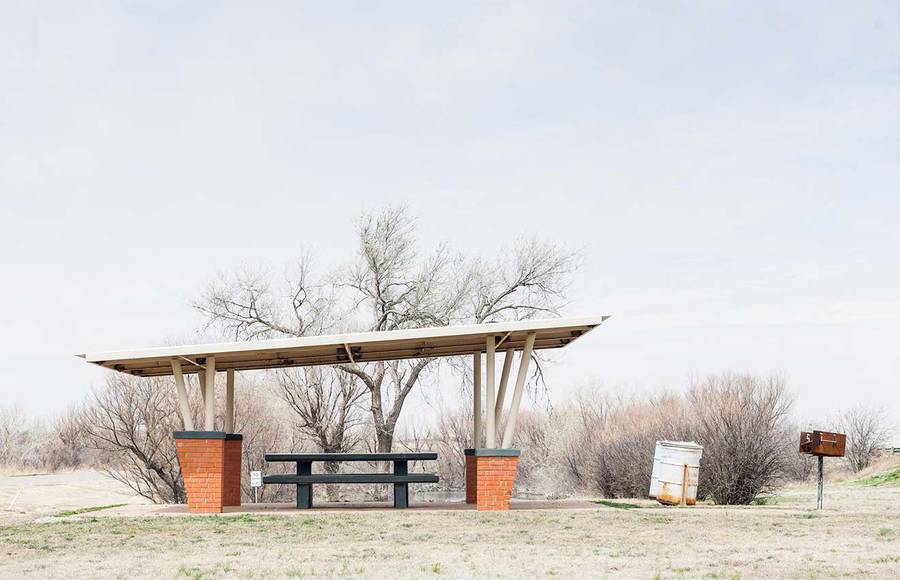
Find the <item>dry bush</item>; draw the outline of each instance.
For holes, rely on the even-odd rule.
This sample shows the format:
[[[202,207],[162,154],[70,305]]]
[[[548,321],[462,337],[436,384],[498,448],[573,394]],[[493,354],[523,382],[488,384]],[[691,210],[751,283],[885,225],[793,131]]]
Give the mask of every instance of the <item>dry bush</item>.
[[[421,434],[406,435],[405,440],[416,441],[418,449],[438,452],[438,457],[435,468],[440,480],[438,486],[442,490],[461,490],[465,488],[465,459],[464,450],[472,447],[472,413],[469,405],[461,405],[455,409],[440,412],[437,425]],[[519,414],[513,447],[524,451],[519,459],[516,486],[516,493],[543,493],[547,488],[547,473],[553,471],[547,465],[552,453],[550,449],[551,439],[550,419],[547,414],[523,409]],[[502,420],[497,429],[502,432],[504,425]]]
[[[516,484],[516,492],[520,494],[527,493],[543,494],[552,492],[553,487],[546,477],[553,471],[548,464],[548,459],[551,455],[552,437],[550,417],[545,413],[522,409],[517,419],[516,428],[512,447],[525,451],[519,457]]]
[[[63,469],[71,469],[83,466],[91,460],[79,435],[77,421],[77,407],[70,407],[59,415],[50,425],[49,430],[50,435],[40,452],[41,462],[44,467],[52,471]]]
[[[692,422],[696,423],[695,438],[704,448],[700,474],[699,496],[712,498],[717,504],[748,504],[759,495],[773,491],[785,478],[787,465],[785,450],[797,442],[788,419],[792,401],[788,394],[783,376],[779,374],[764,376],[750,374],[722,373],[708,376],[694,382],[688,394]]]
[[[559,422],[570,427],[561,443],[555,446],[559,454],[558,463],[567,475],[574,489],[590,493],[598,492],[607,497],[645,497],[649,488],[655,442],[661,439],[685,439],[689,436],[683,400],[676,396],[665,394],[655,396],[633,397],[629,399],[615,398],[603,393],[580,393],[573,404],[564,408],[561,413],[567,419]]]
[[[29,419],[23,409],[17,405],[0,406],[0,465],[15,467],[25,466],[33,459],[35,450],[40,439],[35,432],[34,422]]]
[[[438,456],[436,469],[439,477],[439,487],[448,490],[456,490],[465,488],[465,462],[464,449],[472,447],[472,412],[462,407],[455,410],[440,412],[438,422],[431,437],[433,451],[437,452]]]
[[[812,476],[816,468],[817,462],[816,458],[811,455],[800,453],[797,447],[787,443],[784,450],[784,466],[783,479],[792,481],[803,482],[808,481]]]
[[[586,493],[599,493],[607,497],[644,497],[648,493],[655,443],[659,440],[694,440],[704,446],[699,494],[721,503],[748,503],[756,496],[771,490],[787,477],[804,477],[810,467],[797,453],[795,434],[788,423],[790,401],[781,375],[761,376],[725,373],[706,377],[694,383],[687,396],[666,394],[618,399],[602,393],[579,393],[573,402],[557,411],[559,426],[552,429],[555,441],[550,447],[551,463],[560,468],[572,489]]]
[[[605,497],[644,497],[649,490],[655,444],[659,440],[682,440],[690,438],[683,401],[675,396],[662,395],[658,397],[618,404],[610,414],[595,446],[593,473],[595,484]]]
[[[795,421],[788,429],[793,436],[793,440],[786,441],[784,449],[784,468],[783,479],[788,481],[805,482],[811,478],[816,470],[817,459],[813,456],[799,452],[799,434],[804,431],[809,431],[810,429],[804,426],[810,424],[809,420],[803,421]]]
[[[303,447],[299,433],[293,429],[283,410],[276,407],[277,399],[269,394],[264,386],[249,385],[244,388],[236,389],[234,417],[235,423],[235,432],[243,434],[242,451],[242,489],[243,501],[248,502],[254,498],[249,478],[249,471],[260,471],[264,473],[273,473],[293,467],[293,464],[268,464],[264,457],[266,453],[295,451]],[[293,486],[279,485],[270,485],[258,488],[256,498],[258,502],[273,502],[288,501],[294,497]]]
[[[102,469],[113,478],[125,484],[136,493],[156,503],[184,503],[185,493],[180,474],[172,432],[184,428],[178,416],[173,384],[162,378],[139,378],[117,373],[108,376],[105,386],[93,391],[74,421],[86,447],[95,451]]]
[[[595,491],[594,469],[595,457],[595,443],[600,440],[601,431],[605,428],[610,412],[610,398],[596,392],[582,391],[576,394],[573,402],[555,412],[558,417],[565,418],[561,423],[565,428],[555,450],[558,461],[573,490],[588,492]]]
[[[839,429],[847,435],[846,457],[852,471],[859,472],[867,468],[879,453],[880,449],[886,446],[891,430],[887,412],[884,408],[863,404],[859,404],[844,412],[841,416],[839,422]]]
[[[18,469],[37,469],[53,471],[80,466],[83,460],[83,450],[77,438],[72,436],[71,427],[71,411],[64,412],[56,421],[47,421],[28,417],[22,408],[16,406],[0,407],[0,466],[12,467]]]
[[[70,439],[82,441],[85,447],[94,453],[96,466],[123,483],[136,493],[157,503],[183,503],[186,499],[172,432],[184,429],[178,412],[174,383],[170,378],[139,378],[117,373],[109,375],[106,385],[92,393],[81,408],[60,432]],[[249,470],[268,471],[263,454],[275,451],[289,451],[302,446],[290,424],[274,405],[273,397],[263,388],[252,385],[247,388],[240,388],[235,396],[235,431],[243,434],[242,471],[242,491],[245,499],[253,496],[249,484]],[[276,501],[285,499],[292,493],[288,486],[265,486],[259,490],[258,501]],[[216,390],[219,396],[217,424],[224,425],[223,408],[224,387]],[[191,406],[195,424],[201,424],[199,397],[192,397]]]

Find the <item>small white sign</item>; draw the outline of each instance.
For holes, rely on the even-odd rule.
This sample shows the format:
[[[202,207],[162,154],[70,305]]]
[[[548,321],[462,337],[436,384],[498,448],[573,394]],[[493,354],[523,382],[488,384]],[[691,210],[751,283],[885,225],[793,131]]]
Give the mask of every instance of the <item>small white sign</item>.
[[[255,488],[262,486],[262,476],[261,471],[250,471],[250,485]]]

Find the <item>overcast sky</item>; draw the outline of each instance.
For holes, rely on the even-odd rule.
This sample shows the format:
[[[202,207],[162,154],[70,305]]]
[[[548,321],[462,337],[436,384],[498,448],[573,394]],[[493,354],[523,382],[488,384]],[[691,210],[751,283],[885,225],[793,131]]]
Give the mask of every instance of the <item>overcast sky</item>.
[[[103,381],[103,371],[89,367],[74,353],[154,345],[194,334],[200,322],[188,302],[216,272],[247,264],[282,264],[309,246],[324,270],[353,257],[353,219],[361,211],[404,201],[419,218],[423,247],[444,241],[488,258],[520,233],[535,233],[585,250],[585,265],[574,282],[567,314],[612,314],[614,319],[561,353],[548,376],[555,400],[592,381],[617,389],[682,387],[692,372],[785,370],[802,419],[817,419],[860,400],[885,405],[900,424],[900,3],[889,2],[656,2],[510,3],[4,2],[0,6],[0,396],[37,412],[57,412]]]

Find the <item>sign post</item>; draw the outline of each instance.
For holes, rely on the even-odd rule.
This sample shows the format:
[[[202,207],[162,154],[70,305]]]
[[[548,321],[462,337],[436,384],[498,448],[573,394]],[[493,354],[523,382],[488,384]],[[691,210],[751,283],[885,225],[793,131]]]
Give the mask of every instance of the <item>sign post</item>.
[[[818,460],[817,481],[817,510],[823,509],[824,486],[824,457],[841,457],[845,456],[846,434],[820,431],[816,430],[811,432],[801,432],[800,443],[800,453],[816,456]]]
[[[253,490],[254,499],[254,503],[258,503],[258,497],[257,492],[258,488],[262,486],[262,476],[261,471],[250,471],[250,484]]]

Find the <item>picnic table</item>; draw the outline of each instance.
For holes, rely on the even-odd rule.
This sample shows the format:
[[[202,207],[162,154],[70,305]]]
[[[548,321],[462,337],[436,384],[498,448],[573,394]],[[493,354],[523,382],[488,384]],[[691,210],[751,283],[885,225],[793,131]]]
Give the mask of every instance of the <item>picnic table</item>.
[[[411,461],[437,460],[437,452],[405,452],[403,453],[272,453],[264,455],[267,462],[283,462],[296,463],[296,474],[272,474],[263,477],[263,484],[295,484],[297,489],[296,504],[298,509],[310,509],[313,504],[313,484],[393,484],[394,488],[393,508],[407,508],[409,504],[408,499],[408,484],[413,483],[435,483],[439,480],[437,474],[427,473],[409,473],[407,464]],[[392,472],[384,473],[312,473],[312,465],[316,462],[393,462]]]

